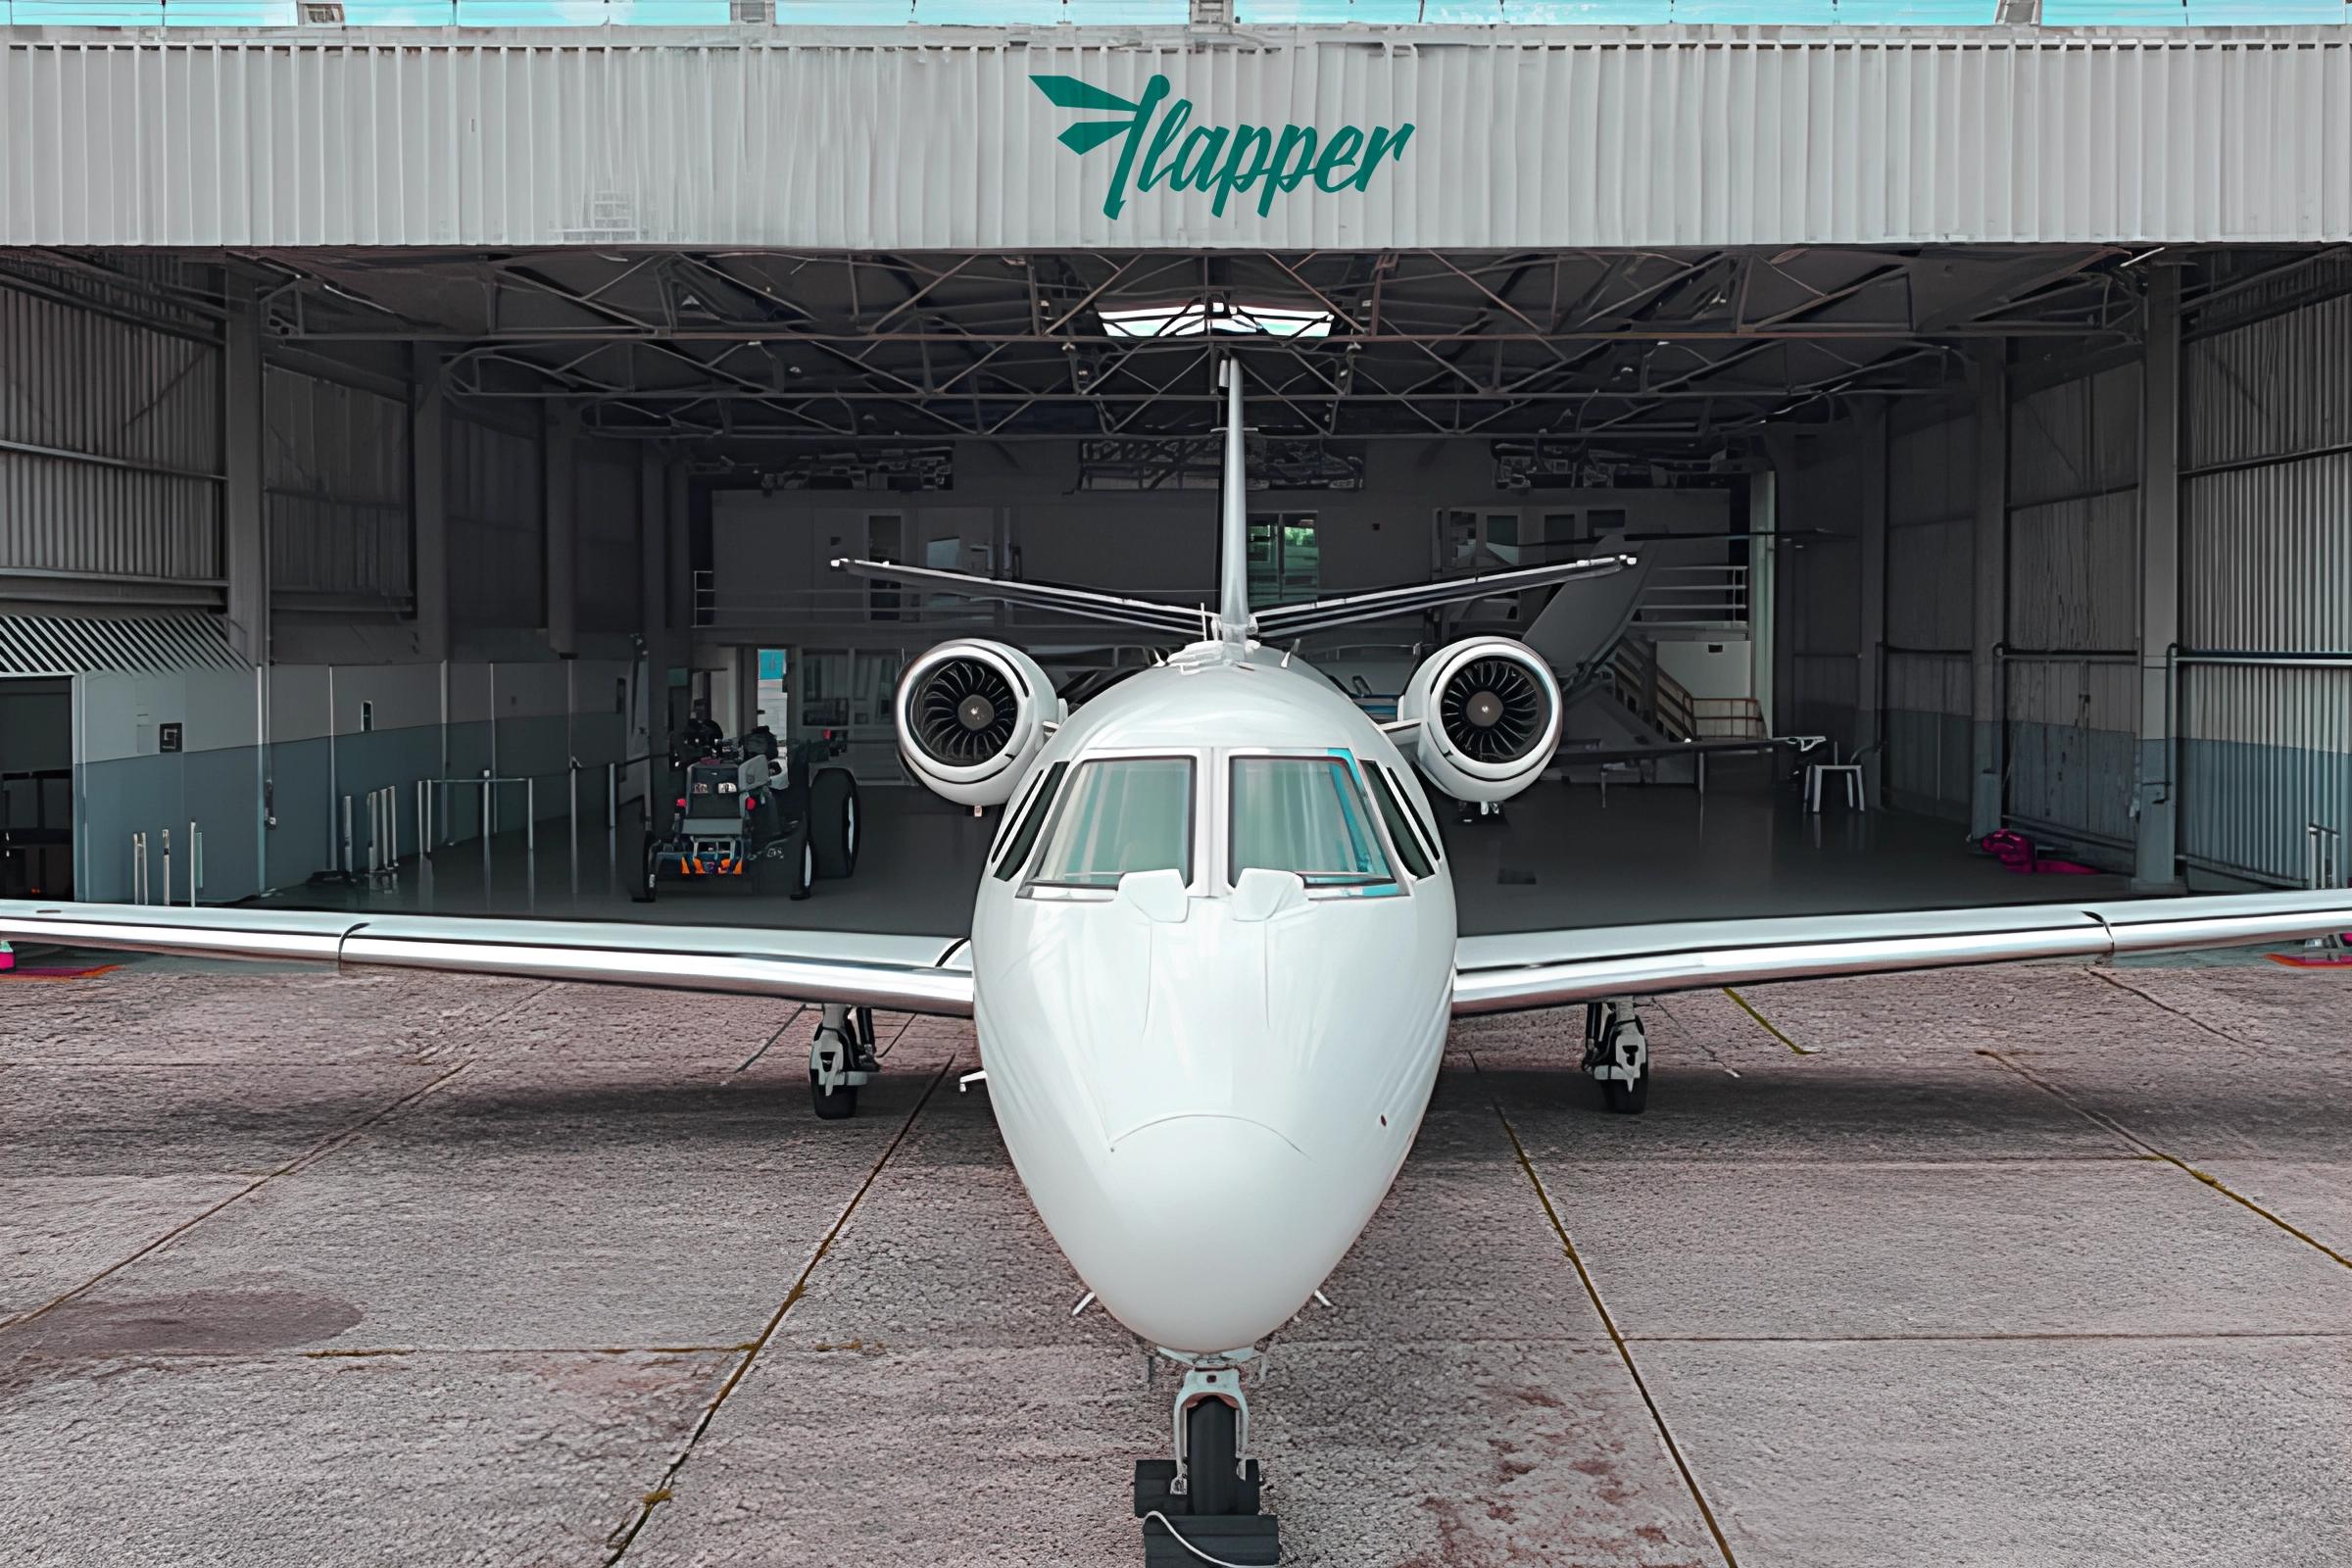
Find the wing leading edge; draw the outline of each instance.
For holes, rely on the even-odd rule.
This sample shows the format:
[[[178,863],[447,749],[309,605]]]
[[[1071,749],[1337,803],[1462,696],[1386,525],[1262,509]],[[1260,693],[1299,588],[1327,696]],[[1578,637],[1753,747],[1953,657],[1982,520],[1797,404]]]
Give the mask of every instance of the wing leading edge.
[[[200,957],[329,963],[342,967],[411,968],[755,995],[967,1017],[973,1008],[968,944],[958,938],[680,926],[238,909],[191,909],[0,901],[0,938]]]
[[[1532,1009],[1613,997],[1651,995],[1720,986],[2050,958],[2110,958],[2124,955],[2287,942],[2352,930],[2352,890],[1936,909],[1894,913],[1692,922],[1470,937],[1457,943],[1454,1015]]]

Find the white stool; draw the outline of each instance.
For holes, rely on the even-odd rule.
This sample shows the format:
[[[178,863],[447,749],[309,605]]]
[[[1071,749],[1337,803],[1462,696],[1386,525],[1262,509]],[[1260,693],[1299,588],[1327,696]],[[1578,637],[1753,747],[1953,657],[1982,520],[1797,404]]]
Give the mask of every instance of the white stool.
[[[1858,761],[1808,764],[1805,774],[1805,798],[1808,811],[1817,815],[1821,811],[1825,775],[1837,775],[1842,780],[1847,807],[1860,811],[1868,811],[1862,776],[1862,764]]]

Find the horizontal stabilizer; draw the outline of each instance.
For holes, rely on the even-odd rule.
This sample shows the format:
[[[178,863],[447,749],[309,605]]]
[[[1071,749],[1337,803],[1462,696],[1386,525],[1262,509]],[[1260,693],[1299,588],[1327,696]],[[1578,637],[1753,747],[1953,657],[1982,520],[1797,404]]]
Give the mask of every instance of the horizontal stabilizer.
[[[1049,611],[1074,616],[1109,621],[1192,640],[1207,637],[1209,618],[1206,610],[1134,599],[1070,586],[992,578],[954,570],[858,559],[836,559],[832,567],[858,577],[904,582],[964,597]]]
[[[1269,643],[1354,623],[1422,611],[1446,604],[1469,601],[1621,571],[1638,564],[1630,554],[1604,557],[1403,586],[1259,610],[1254,616],[1256,636]]]

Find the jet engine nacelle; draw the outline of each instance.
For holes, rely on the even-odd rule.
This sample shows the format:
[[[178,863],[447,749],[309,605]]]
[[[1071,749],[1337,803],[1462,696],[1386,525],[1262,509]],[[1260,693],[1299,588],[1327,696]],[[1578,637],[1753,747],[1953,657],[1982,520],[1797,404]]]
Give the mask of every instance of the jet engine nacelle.
[[[1563,720],[1563,705],[1555,677],[1545,662],[1523,643],[1500,637],[1477,637],[1448,645],[1422,662],[1399,696],[1398,719],[1417,723],[1413,741],[1417,765],[1438,789],[1458,800],[1488,803],[1507,799],[1534,783],[1556,757]]]
[[[964,806],[991,806],[1005,803],[1047,737],[1047,722],[1064,717],[1061,704],[1043,668],[1024,651],[989,640],[959,639],[936,646],[915,660],[905,672],[896,692],[894,714],[903,759],[915,777],[940,796]]]

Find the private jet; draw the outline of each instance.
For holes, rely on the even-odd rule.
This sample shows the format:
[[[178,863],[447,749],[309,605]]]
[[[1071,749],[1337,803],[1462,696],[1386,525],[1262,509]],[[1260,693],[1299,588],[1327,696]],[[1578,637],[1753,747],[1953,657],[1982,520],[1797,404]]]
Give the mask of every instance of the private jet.
[[[1217,603],[1195,608],[862,559],[834,562],[846,573],[1141,628],[1165,655],[1073,710],[1027,652],[992,640],[955,639],[913,661],[894,697],[902,756],[916,779],[963,807],[1006,807],[981,875],[968,939],[473,918],[0,903],[0,938],[202,956],[413,968],[766,995],[821,1005],[808,1066],[816,1113],[846,1116],[874,1073],[872,1008],[970,1018],[1003,1141],[1039,1214],[1091,1297],[1180,1370],[1168,1457],[1138,1462],[1134,1501],[1149,1561],[1276,1562],[1275,1520],[1261,1512],[1240,1372],[1313,1298],[1382,1202],[1419,1128],[1453,1018],[1583,1004],[1582,1041],[1563,1047],[1615,1111],[1644,1107],[1650,1061],[1636,999],[1684,990],[1908,969],[2281,942],[2352,929],[2352,894],[2328,892],[1697,922],[1463,938],[1429,789],[1458,802],[1499,802],[1531,787],[1555,760],[1564,707],[1553,671],[1520,642],[1476,636],[1429,654],[1383,723],[1296,653],[1300,639],[1335,627],[1621,569],[1632,557],[1568,562],[1252,611],[1247,590],[1242,376],[1227,363]]]

